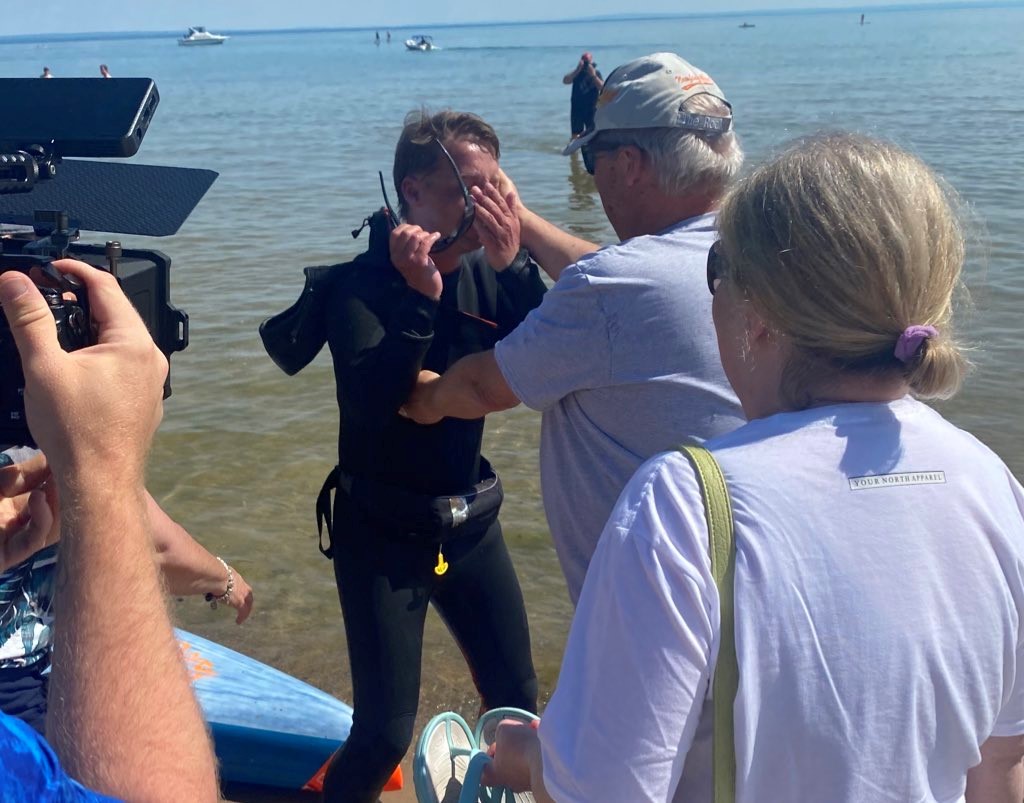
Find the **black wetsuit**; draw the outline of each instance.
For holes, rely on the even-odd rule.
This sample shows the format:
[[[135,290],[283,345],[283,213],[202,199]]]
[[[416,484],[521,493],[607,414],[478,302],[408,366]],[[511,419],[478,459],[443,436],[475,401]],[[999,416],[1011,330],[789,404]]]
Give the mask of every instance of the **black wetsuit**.
[[[369,250],[350,264],[336,267],[327,304],[327,338],[333,357],[340,414],[339,469],[350,484],[340,483],[334,501],[332,551],[347,636],[354,691],[354,724],[348,740],[330,766],[323,793],[326,801],[373,801],[410,746],[419,694],[423,629],[428,602],[432,602],[461,646],[486,707],[514,706],[536,711],[537,688],[521,591],[495,515],[466,522],[442,538],[420,530],[402,510],[417,500],[461,494],[490,472],[480,453],[484,421],[447,418],[432,426],[421,426],[397,414],[422,368],[442,373],[458,358],[491,348],[540,303],[545,289],[536,264],[524,252],[501,274],[488,267],[481,250],[464,256],[457,271],[446,276],[439,303],[411,289],[389,261],[387,223],[379,213],[372,218]],[[449,569],[442,575],[434,574],[440,546]]]
[[[571,136],[575,137],[587,130],[593,129],[595,122],[596,103],[600,90],[585,65],[572,81],[571,106]],[[601,79],[601,73],[595,69],[597,76]]]

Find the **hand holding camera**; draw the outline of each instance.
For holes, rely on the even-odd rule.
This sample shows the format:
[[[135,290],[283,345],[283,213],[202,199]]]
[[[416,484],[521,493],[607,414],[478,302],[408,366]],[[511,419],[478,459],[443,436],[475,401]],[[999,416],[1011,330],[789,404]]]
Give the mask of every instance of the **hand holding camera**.
[[[58,340],[51,308],[31,278],[15,270],[0,275],[0,302],[21,358],[25,379],[25,403],[31,432],[47,456],[57,478],[96,462],[112,462],[141,477],[145,453],[162,415],[163,386],[167,371],[168,361],[156,346],[140,317],[112,276],[77,260],[58,260],[53,267],[83,283],[87,291],[96,332],[96,344],[68,352]]]

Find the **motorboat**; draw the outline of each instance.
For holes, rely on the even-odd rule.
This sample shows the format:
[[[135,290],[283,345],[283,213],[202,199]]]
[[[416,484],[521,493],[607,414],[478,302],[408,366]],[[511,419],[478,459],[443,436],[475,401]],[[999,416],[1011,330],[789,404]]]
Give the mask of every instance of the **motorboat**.
[[[228,36],[215,34],[208,32],[202,25],[188,28],[188,33],[184,36],[178,39],[178,45],[184,46],[217,45],[221,44],[231,37]]]
[[[404,41],[407,49],[415,51],[427,51],[436,49],[431,36],[425,35],[416,35]]]

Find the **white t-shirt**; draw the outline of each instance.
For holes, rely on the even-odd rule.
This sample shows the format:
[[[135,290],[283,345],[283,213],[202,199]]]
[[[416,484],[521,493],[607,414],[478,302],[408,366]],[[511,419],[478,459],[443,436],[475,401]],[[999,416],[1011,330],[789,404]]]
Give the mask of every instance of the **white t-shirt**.
[[[1024,492],[1002,462],[986,447],[924,405],[907,398],[892,403],[835,405],[758,420],[708,443],[724,470],[732,497],[737,541],[735,612],[740,683],[735,708],[738,801],[960,801],[964,795],[967,769],[980,762],[979,746],[989,737],[1024,734],[1024,679],[1020,619],[1024,604]],[[709,682],[718,650],[719,600],[710,570],[707,529],[699,490],[686,457],[673,452],[650,459],[625,487],[588,570],[557,687],[540,729],[547,789],[557,801],[709,801],[711,783]]]

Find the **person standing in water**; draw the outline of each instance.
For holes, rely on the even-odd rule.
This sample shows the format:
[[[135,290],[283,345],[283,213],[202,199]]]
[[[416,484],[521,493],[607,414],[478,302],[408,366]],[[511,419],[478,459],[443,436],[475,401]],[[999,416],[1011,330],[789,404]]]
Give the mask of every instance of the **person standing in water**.
[[[597,99],[603,86],[603,79],[594,62],[590,52],[584,52],[574,70],[563,77],[563,84],[572,84],[571,105],[571,136],[576,137],[593,128]]]

